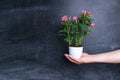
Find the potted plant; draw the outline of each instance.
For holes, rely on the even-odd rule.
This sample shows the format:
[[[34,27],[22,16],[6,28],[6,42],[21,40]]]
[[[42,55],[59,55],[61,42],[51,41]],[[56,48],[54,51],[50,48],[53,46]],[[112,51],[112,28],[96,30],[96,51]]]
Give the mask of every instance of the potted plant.
[[[92,30],[95,25],[92,21],[93,21],[92,18],[92,12],[90,11],[86,11],[84,10],[80,12],[78,16],[71,17],[67,16],[63,16],[61,19],[62,28],[59,32],[59,34],[64,36],[64,40],[68,43],[69,47],[69,54],[74,57],[76,58],[80,58],[83,52],[83,48],[82,43],[84,37]]]

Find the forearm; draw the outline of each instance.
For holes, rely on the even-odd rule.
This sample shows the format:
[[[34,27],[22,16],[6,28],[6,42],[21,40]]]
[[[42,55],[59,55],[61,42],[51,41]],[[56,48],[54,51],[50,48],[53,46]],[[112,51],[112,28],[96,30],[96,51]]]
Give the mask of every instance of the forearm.
[[[117,50],[115,51],[104,53],[93,55],[91,55],[91,62],[96,62],[109,63],[120,63],[120,50]]]

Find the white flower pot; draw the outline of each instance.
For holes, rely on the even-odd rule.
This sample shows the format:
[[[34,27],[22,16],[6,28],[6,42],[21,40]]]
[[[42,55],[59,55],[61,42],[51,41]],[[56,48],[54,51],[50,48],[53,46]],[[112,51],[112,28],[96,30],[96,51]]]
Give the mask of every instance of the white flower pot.
[[[69,46],[69,54],[75,58],[77,58],[77,59],[81,57],[83,52],[83,47],[73,47]]]

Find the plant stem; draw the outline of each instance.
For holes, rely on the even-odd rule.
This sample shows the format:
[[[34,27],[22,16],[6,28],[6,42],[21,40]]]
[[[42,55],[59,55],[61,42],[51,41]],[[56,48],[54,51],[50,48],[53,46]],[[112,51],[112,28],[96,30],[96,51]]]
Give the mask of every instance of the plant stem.
[[[67,33],[68,37],[68,42],[70,46],[71,44],[70,33],[70,27],[67,22],[67,29],[68,27],[67,31],[68,29]]]

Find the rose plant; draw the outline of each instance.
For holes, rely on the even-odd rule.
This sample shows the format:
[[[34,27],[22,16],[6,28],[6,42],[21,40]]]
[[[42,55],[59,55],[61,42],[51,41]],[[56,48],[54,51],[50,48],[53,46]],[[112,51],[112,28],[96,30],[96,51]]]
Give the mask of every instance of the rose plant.
[[[92,12],[90,11],[86,11],[84,10],[80,12],[78,16],[71,17],[67,16],[63,16],[61,19],[62,29],[58,32],[63,35],[64,35],[65,39],[64,39],[69,45],[70,46],[76,46],[77,47],[82,45],[83,38],[92,30],[95,25],[92,21],[93,21],[92,16]]]

